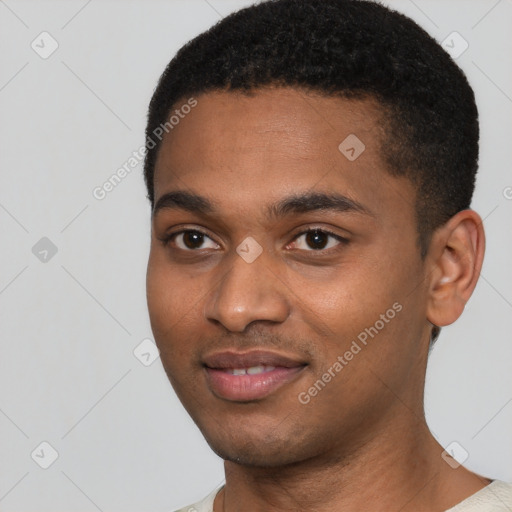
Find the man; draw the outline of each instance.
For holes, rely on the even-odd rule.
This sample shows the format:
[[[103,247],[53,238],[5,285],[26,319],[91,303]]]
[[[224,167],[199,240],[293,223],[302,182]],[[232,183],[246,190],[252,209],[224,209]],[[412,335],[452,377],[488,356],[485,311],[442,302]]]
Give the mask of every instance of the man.
[[[230,15],[183,47],[164,71],[149,106],[145,179],[152,208],[152,234],[147,276],[147,298],[152,328],[165,370],[180,400],[215,452],[225,460],[226,484],[184,511],[388,511],[417,512],[512,510],[512,485],[476,474],[450,460],[426,424],[422,405],[428,352],[440,329],[459,318],[477,283],[484,253],[484,232],[480,216],[470,208],[477,167],[479,127],[473,92],[461,70],[429,35],[408,18],[373,2],[349,0],[281,0],[264,2]]]

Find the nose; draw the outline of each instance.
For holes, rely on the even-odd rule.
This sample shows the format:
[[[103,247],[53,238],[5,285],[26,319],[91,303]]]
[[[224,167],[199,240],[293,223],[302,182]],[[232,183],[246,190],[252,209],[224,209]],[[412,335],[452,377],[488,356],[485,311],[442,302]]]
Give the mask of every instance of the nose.
[[[207,297],[204,312],[206,319],[218,322],[231,332],[243,332],[250,323],[263,320],[279,323],[284,322],[289,315],[290,309],[286,294],[282,291],[287,288],[277,276],[277,269],[272,269],[264,253],[253,262],[249,263],[235,253],[232,258],[232,263],[227,271],[223,269],[224,274],[217,285]]]

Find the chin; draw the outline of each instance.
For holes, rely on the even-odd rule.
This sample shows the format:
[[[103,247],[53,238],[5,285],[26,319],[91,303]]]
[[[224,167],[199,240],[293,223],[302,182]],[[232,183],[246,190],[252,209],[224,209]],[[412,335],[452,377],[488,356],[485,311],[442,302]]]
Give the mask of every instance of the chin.
[[[261,446],[257,447],[248,443],[243,446],[237,446],[233,444],[229,445],[225,443],[219,443],[211,442],[207,439],[208,444],[217,455],[223,459],[240,465],[264,468],[280,467],[298,462],[301,462],[288,451],[284,451],[266,446]]]
[[[266,468],[277,467],[297,463],[308,458],[307,444],[297,432],[273,431],[271,427],[261,427],[255,432],[243,427],[231,428],[227,425],[225,430],[211,430],[198,425],[211,449],[221,458],[241,465]]]

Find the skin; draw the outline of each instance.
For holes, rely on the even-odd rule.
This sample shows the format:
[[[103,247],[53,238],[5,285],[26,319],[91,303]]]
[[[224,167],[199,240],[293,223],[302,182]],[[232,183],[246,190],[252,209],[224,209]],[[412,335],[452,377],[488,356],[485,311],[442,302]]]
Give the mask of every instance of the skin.
[[[225,460],[226,486],[216,497],[214,511],[359,510],[432,512],[446,510],[487,485],[490,481],[460,466],[453,470],[441,456],[443,449],[429,430],[424,417],[423,396],[431,325],[449,325],[459,317],[477,282],[484,254],[484,233],[480,217],[473,210],[462,210],[434,233],[426,258],[421,260],[414,214],[415,191],[408,179],[389,176],[379,155],[383,133],[378,104],[371,99],[353,100],[325,97],[298,89],[268,87],[248,96],[235,92],[210,92],[197,96],[198,105],[165,137],[155,167],[155,204],[167,192],[182,190],[209,198],[216,206],[208,215],[171,207],[160,209],[152,219],[151,248],[147,272],[147,298],[151,324],[165,370],[176,393],[214,451]],[[219,398],[210,390],[200,358],[214,350],[265,348],[308,363],[295,379],[263,399],[239,403]],[[302,192],[340,193],[362,204],[370,213],[326,211],[293,212],[277,219],[264,216],[269,204]],[[298,400],[350,347],[358,334],[374,324],[397,302],[403,307],[306,405]],[[365,143],[365,151],[354,161],[347,160],[337,146],[351,133]],[[235,250],[249,235],[263,247],[260,257],[248,264]],[[326,248],[319,250],[303,232],[313,228],[326,229],[349,240],[343,244],[325,234]],[[162,237],[185,229],[202,231],[207,236],[195,242],[182,234],[164,245]]]

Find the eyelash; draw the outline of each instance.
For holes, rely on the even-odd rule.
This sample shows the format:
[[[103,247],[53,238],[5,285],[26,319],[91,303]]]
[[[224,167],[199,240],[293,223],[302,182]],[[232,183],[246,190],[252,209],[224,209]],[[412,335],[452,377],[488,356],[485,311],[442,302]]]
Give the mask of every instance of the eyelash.
[[[348,244],[349,240],[331,231],[321,228],[310,228],[303,231],[294,236],[292,242],[296,240],[303,235],[306,235],[310,233],[318,232],[329,236],[341,243],[338,246],[327,249],[312,249],[304,252],[322,253],[326,253],[332,250],[336,250],[340,245],[344,246]],[[198,233],[208,238],[213,241],[213,239],[206,233],[197,229],[186,229],[172,233],[171,233],[159,239],[162,243],[164,247],[167,247],[171,241],[179,235],[187,233]],[[202,249],[183,249],[179,248],[177,249],[186,252],[197,252]]]

